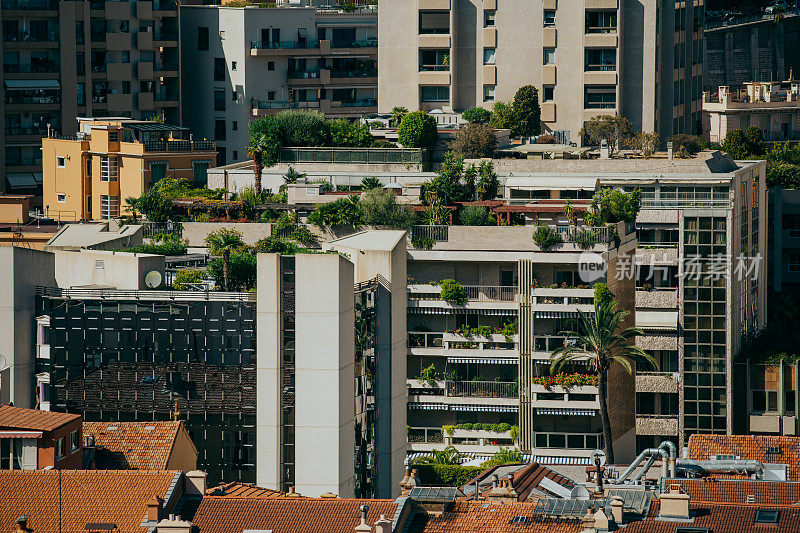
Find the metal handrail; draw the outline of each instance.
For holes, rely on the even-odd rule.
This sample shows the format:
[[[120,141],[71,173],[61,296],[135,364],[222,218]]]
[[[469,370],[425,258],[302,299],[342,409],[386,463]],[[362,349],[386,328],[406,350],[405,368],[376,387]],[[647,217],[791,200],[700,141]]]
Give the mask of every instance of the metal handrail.
[[[445,381],[446,396],[451,397],[469,397],[492,398],[516,398],[518,395],[517,389],[518,389],[516,382],[474,381]]]
[[[170,300],[203,301],[240,301],[255,302],[257,294],[253,292],[232,292],[198,291],[152,290],[87,289],[67,289],[56,287],[49,287],[37,286],[35,292],[36,296],[43,296],[52,298],[73,299],[145,300],[155,301]]]

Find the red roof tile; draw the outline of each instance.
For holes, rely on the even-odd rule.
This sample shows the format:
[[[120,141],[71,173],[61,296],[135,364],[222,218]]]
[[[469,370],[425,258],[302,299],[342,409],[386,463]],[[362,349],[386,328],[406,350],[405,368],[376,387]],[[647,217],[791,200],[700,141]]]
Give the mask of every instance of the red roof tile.
[[[0,406],[0,427],[44,431],[52,431],[82,417],[80,415],[38,410],[34,409],[29,409],[6,405]]]
[[[520,468],[513,472],[513,489],[518,495],[518,501],[534,501],[538,499],[539,495],[538,491],[542,491],[549,495],[556,497],[561,495],[552,493],[546,486],[541,486],[542,480],[546,478],[562,486],[568,491],[574,487],[573,481],[537,463],[531,463],[526,465],[520,465]],[[489,482],[493,474],[508,470],[512,465],[501,465],[487,470],[471,481],[465,487],[466,492],[470,486],[474,486],[476,479],[481,485],[481,493],[485,495],[492,491]],[[501,475],[500,479],[509,479],[511,475]]]
[[[93,437],[96,448],[95,457],[97,469],[163,470],[167,468],[174,444],[182,424],[179,420],[158,422],[84,422],[83,427],[84,437]]]
[[[520,532],[551,533],[577,533],[583,530],[580,520],[547,519],[543,517],[534,517],[535,504],[527,503],[506,504],[482,502],[462,502],[455,503],[452,509],[437,516],[417,514],[409,529],[409,533],[515,533]],[[521,521],[512,524],[514,517],[522,517]]]
[[[269,498],[300,497],[297,495],[289,496],[285,493],[279,491],[238,482],[233,482],[224,484],[206,490],[206,495],[210,496],[228,498],[252,498],[256,499],[263,498]]]
[[[371,526],[384,514],[390,521],[397,507],[393,500],[328,499],[308,498],[233,498],[232,497],[204,497],[194,516],[193,522],[199,533],[223,533],[240,532],[247,529],[262,530],[270,530],[274,533],[353,533],[355,526],[360,523],[359,505],[365,504],[369,506],[367,521]]]
[[[705,478],[703,479],[691,479],[669,480],[669,484],[679,484],[691,498],[692,502],[747,503],[749,495],[753,497],[756,504],[781,505],[791,505],[800,501],[800,483],[794,482],[783,482],[721,479],[715,478]]]
[[[115,523],[121,533],[145,533],[146,529],[139,527],[147,513],[146,503],[156,494],[163,499],[178,472],[166,471],[97,471],[93,470],[73,471],[38,470],[34,471],[0,471],[0,528],[10,531],[17,517],[29,516],[28,526],[38,533],[63,532],[83,532],[87,523]],[[59,508],[61,516],[61,528],[59,528]]]
[[[789,480],[794,481],[800,480],[800,437],[784,436],[738,435],[717,435],[695,434],[690,437],[688,445],[688,459],[707,460],[712,456],[719,454],[726,454],[738,456],[745,460],[756,460],[764,463],[785,464],[789,465]],[[779,453],[768,453],[770,447],[779,449]]]

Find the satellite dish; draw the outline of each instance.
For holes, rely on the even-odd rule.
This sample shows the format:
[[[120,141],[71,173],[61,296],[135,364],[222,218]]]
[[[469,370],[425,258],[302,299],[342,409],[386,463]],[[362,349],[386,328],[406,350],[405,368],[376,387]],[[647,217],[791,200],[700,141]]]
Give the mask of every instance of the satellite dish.
[[[593,451],[590,456],[590,460],[592,465],[596,465],[598,458],[601,467],[606,464],[606,455],[604,451],[599,449]]]
[[[582,485],[576,485],[572,490],[570,494],[570,499],[585,500],[590,500],[590,494],[586,487]]]
[[[162,274],[158,271],[154,270],[149,272],[145,275],[144,281],[146,286],[151,289],[155,289],[161,286],[162,282]]]

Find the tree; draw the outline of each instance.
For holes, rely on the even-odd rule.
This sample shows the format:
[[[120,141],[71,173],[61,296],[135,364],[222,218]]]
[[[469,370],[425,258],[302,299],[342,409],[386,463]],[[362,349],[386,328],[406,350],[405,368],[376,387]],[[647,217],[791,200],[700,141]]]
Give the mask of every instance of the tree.
[[[443,465],[456,465],[460,464],[462,459],[466,457],[451,445],[449,445],[440,451],[436,450],[431,451],[429,455],[417,458],[415,462],[420,464]]]
[[[173,287],[176,290],[187,290],[191,288],[191,285],[198,283],[204,278],[205,274],[201,269],[184,268],[177,271],[174,276]]]
[[[676,152],[679,157],[688,157],[697,153],[702,149],[702,142],[700,137],[686,134],[677,134],[670,137],[668,141],[673,143],[673,151]]]
[[[634,222],[641,205],[641,189],[636,189],[627,194],[620,190],[606,187],[600,190],[599,200],[600,206],[600,219],[601,223],[616,223],[621,221],[630,222]]]
[[[339,147],[370,147],[374,141],[368,127],[364,124],[352,122],[345,119],[338,119],[330,122],[331,145]]]
[[[274,236],[270,236],[257,241],[252,249],[256,253],[275,253],[283,255],[292,255],[302,250],[302,249],[290,241]]]
[[[428,147],[432,147],[436,143],[438,136],[436,121],[433,117],[421,111],[415,111],[404,116],[400,124],[398,131],[398,141],[405,147],[423,148]]]
[[[436,177],[424,185],[425,197],[430,203],[435,203],[443,205],[449,205],[456,201],[462,201],[464,194],[464,188],[462,184],[462,180],[464,172],[464,162],[462,157],[452,152],[446,152],[444,161],[440,170]]]
[[[499,181],[496,174],[493,170],[493,163],[490,161],[484,161],[479,164],[478,170],[479,178],[477,184],[477,200],[493,200],[497,197],[499,186]]]
[[[471,123],[459,129],[449,147],[454,153],[463,157],[472,159],[477,158],[491,158],[497,146],[498,142],[494,133],[494,129],[486,124],[478,123]]]
[[[282,136],[279,125],[273,116],[266,116],[258,119],[250,123],[249,135],[248,154],[254,156],[254,163],[258,164],[262,167],[270,167],[276,164],[280,159],[280,154],[283,143]]]
[[[415,218],[415,214],[407,204],[398,205],[396,194],[392,191],[379,188],[373,188],[361,194],[359,202],[363,214],[362,218],[364,225],[385,226],[391,228],[408,229],[414,222]]]
[[[524,455],[519,449],[513,448],[508,448],[500,447],[500,450],[494,454],[491,458],[481,464],[482,468],[486,469],[502,465],[524,463]]]
[[[231,253],[228,262],[228,290],[249,290],[256,286],[257,280],[257,255],[247,252]],[[219,258],[215,258],[208,262],[208,273],[218,286],[225,283],[225,261]]]
[[[382,187],[382,183],[378,178],[374,177],[367,177],[362,180],[361,188],[364,192],[368,190]]]
[[[638,132],[629,140],[629,146],[633,149],[641,153],[643,157],[650,158],[658,148],[661,142],[659,133],[654,132]]]
[[[541,112],[538,99],[538,91],[534,86],[530,85],[520,87],[516,92],[513,103],[513,123],[511,129],[512,136],[528,137],[538,135],[541,130]]]
[[[209,249],[209,253],[212,255],[222,256],[223,270],[223,284],[225,292],[229,290],[230,274],[230,258],[232,253],[242,250],[245,246],[243,241],[242,234],[237,231],[226,228],[223,228],[209,233],[205,238],[205,242]]]
[[[321,204],[307,218],[308,222],[313,224],[321,228],[337,225],[356,226],[361,224],[363,212],[356,195],[349,195],[348,197],[339,199],[330,203]]]
[[[477,206],[465,206],[459,214],[459,217],[462,225],[469,226],[488,226],[496,224],[494,218],[485,207]]]
[[[779,186],[788,189],[795,189],[800,188],[800,149],[797,145],[793,145],[788,142],[783,143],[776,143],[768,154],[767,167],[767,186],[772,187]]]
[[[748,152],[750,156],[763,156],[767,153],[766,147],[761,130],[756,126],[749,126],[745,132],[745,140],[747,144]]]
[[[532,238],[541,251],[546,252],[554,246],[562,242],[562,237],[552,226],[538,226],[534,232]]]
[[[587,140],[589,144],[598,145],[604,140],[608,143],[609,149],[612,153],[618,149],[624,141],[630,137],[632,130],[632,126],[629,120],[623,116],[615,115],[599,115],[584,122],[584,125],[579,134]]]
[[[253,157],[254,179],[254,188],[256,195],[260,195],[262,190],[262,183],[263,161],[268,161],[271,159],[269,153],[273,148],[271,145],[271,140],[264,134],[256,134],[250,137],[247,152],[249,156]]]
[[[125,201],[126,205],[126,209],[130,215],[132,223],[136,224],[138,220],[138,209],[137,205],[138,199],[134,197],[127,197]]]
[[[463,119],[471,123],[475,123],[486,124],[491,120],[491,112],[481,107],[473,107],[465,110],[461,115]]]
[[[732,130],[727,133],[723,144],[723,148],[733,159],[745,159],[751,157],[758,157],[766,155],[766,146],[760,130],[756,126],[752,126],[743,132],[741,129]]]
[[[594,284],[593,288],[594,290],[593,294],[595,302],[603,306],[612,304],[614,300],[614,296],[608,287],[606,283],[599,282]]]
[[[657,364],[654,358],[635,345],[635,337],[644,334],[641,330],[634,328],[623,328],[622,323],[628,315],[628,311],[617,311],[616,302],[601,304],[596,301],[593,314],[587,314],[579,310],[579,319],[571,321],[572,330],[560,333],[567,336],[568,342],[551,354],[551,374],[557,373],[574,361],[583,360],[589,355],[588,364],[598,379],[598,395],[603,436],[603,443],[609,465],[614,463],[611,425],[608,413],[607,401],[608,393],[608,372],[614,363],[620,364],[628,373],[632,373],[634,363],[643,363],[655,369]]]
[[[315,111],[284,110],[273,116],[280,132],[283,146],[315,147],[328,145],[330,141],[330,129],[323,113]]]
[[[497,129],[511,129],[514,118],[513,115],[513,108],[512,104],[506,102],[498,101],[493,104],[493,109],[489,123],[492,128]]]
[[[171,200],[165,197],[160,191],[160,187],[157,185],[145,191],[136,201],[137,210],[147,216],[148,221],[159,222],[167,221],[170,217],[172,209],[172,205]]]
[[[397,106],[392,108],[389,121],[390,125],[394,125],[395,127],[399,127],[404,117],[409,113],[408,109],[404,107],[399,107]]]

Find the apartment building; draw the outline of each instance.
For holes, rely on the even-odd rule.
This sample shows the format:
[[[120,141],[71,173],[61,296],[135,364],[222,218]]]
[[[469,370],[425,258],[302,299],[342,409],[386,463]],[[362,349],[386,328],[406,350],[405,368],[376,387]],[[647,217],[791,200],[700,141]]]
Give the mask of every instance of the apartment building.
[[[768,253],[768,280],[770,291],[775,293],[796,291],[800,286],[800,191],[794,190],[785,190],[777,185],[768,191],[769,218],[768,229],[769,240]]]
[[[247,160],[248,124],[254,117],[275,113],[283,109],[302,109],[317,110],[329,117],[357,117],[377,110],[377,11],[366,6],[352,11],[308,0],[303,0],[284,7],[181,6],[181,36],[182,76],[191,82],[184,85],[185,112],[183,122],[194,131],[217,142],[220,165]],[[197,114],[198,109],[210,111]]]
[[[723,143],[728,132],[737,129],[745,130],[753,126],[759,128],[765,141],[770,142],[781,142],[800,139],[800,82],[791,81],[783,83],[763,82],[750,82],[738,87],[720,86],[716,92],[703,92],[703,139],[710,142]]]
[[[199,186],[207,185],[207,170],[215,165],[217,155],[214,142],[194,139],[186,128],[153,122],[113,118],[78,118],[79,131],[76,136],[67,138],[51,134],[41,140],[42,146],[44,177],[43,210],[46,216],[62,221],[111,220],[127,213],[124,202],[129,197],[137,198],[158,180],[165,178],[187,178]]]
[[[519,87],[532,83],[539,91],[543,129],[565,142],[581,142],[578,133],[586,119],[601,114],[618,114],[627,117],[638,131],[657,131],[664,139],[675,133],[697,133],[700,120],[702,85],[702,2],[673,3],[664,1],[638,2],[603,0],[581,3],[570,0],[546,0],[540,5],[521,0],[417,0],[406,2],[379,1],[379,112],[389,112],[395,105],[412,109],[458,111],[480,105],[490,109],[495,101],[510,101]]]
[[[168,123],[180,122],[178,30],[177,2],[170,0],[104,1],[4,0],[1,5],[3,69],[0,77],[5,95],[0,113],[4,126],[0,134],[0,145],[5,146],[5,156],[0,162],[1,190],[41,195],[42,177],[41,139],[48,135],[48,129],[72,137],[78,130],[74,119],[79,116],[119,116],[143,119],[162,114]]]

